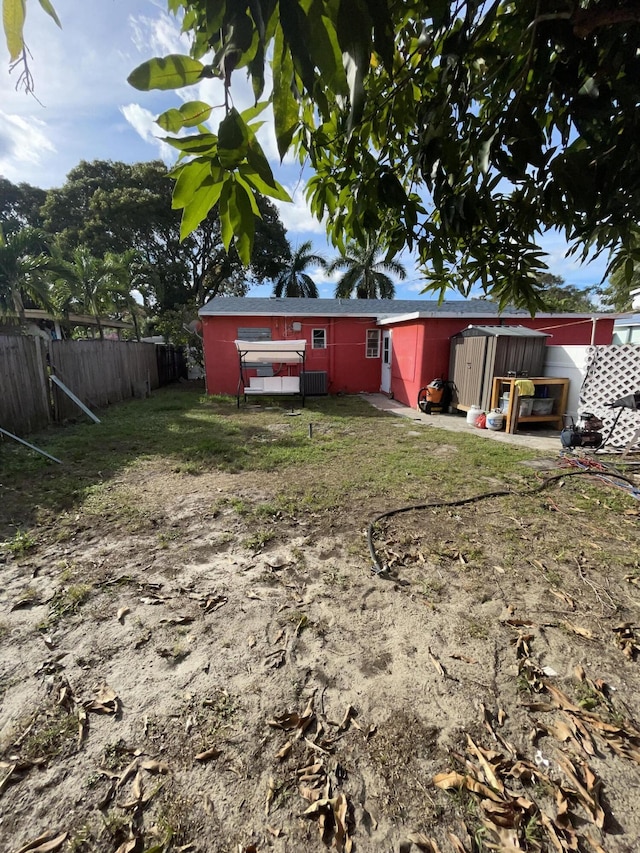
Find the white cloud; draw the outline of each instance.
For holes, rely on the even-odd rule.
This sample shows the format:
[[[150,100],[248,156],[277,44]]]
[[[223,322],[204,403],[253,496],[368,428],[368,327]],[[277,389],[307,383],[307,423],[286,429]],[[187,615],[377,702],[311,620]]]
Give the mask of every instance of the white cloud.
[[[145,15],[129,15],[129,22],[132,32],[132,41],[138,52],[146,57],[157,56],[164,56],[169,54],[178,53],[189,54],[189,41],[185,34],[181,34],[179,21],[175,17],[163,12],[158,17],[152,18]]]
[[[287,229],[294,232],[304,234],[321,234],[326,237],[326,224],[315,217],[311,212],[304,196],[304,185],[300,183],[293,186],[285,186],[292,199],[291,203],[276,201],[274,203],[278,209],[282,221]]]
[[[0,110],[0,172],[10,181],[21,181],[24,167],[30,167],[39,166],[48,154],[55,153],[56,149],[49,138],[46,123],[32,116],[27,119],[21,116],[6,114]]]
[[[144,141],[154,146],[158,154],[166,163],[170,163],[174,161],[176,157],[176,153],[174,149],[159,138],[160,129],[155,121],[155,115],[148,110],[135,103],[131,103],[120,108],[121,113],[129,124]]]

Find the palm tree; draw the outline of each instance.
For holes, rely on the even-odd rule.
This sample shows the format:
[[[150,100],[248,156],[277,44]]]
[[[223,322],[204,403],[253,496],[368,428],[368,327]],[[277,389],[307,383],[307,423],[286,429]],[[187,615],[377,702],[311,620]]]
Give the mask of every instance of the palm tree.
[[[380,257],[383,251],[375,241],[368,240],[364,247],[354,243],[348,245],[344,254],[332,262],[327,268],[328,275],[344,268],[344,273],[337,283],[335,293],[336,298],[351,298],[353,294],[360,299],[393,299],[395,294],[395,284],[387,273],[391,273],[401,280],[407,278],[404,266],[399,262]]]
[[[53,266],[52,260],[45,252],[46,246],[45,235],[37,229],[25,228],[5,238],[0,228],[0,317],[17,317],[24,322],[25,299],[48,310],[52,307],[51,297],[47,277]]]
[[[113,292],[116,281],[113,262],[93,257],[86,246],[79,246],[74,250],[71,261],[58,260],[58,275],[53,286],[54,300],[59,310],[65,314],[72,312],[89,314],[95,318],[101,340],[105,337],[100,318],[114,308]]]
[[[104,260],[104,264],[110,289],[110,293],[114,309],[130,316],[133,323],[137,341],[141,340],[139,322],[144,313],[143,306],[134,298],[133,291],[138,291],[142,296],[148,288],[149,278],[149,268],[142,261],[138,252],[134,249],[129,249],[120,255],[113,253],[106,253]]]
[[[318,298],[318,290],[314,280],[304,271],[311,265],[318,265],[324,269],[326,265],[324,259],[321,255],[311,252],[312,242],[307,240],[290,255],[285,267],[275,280],[274,287],[274,296]]]

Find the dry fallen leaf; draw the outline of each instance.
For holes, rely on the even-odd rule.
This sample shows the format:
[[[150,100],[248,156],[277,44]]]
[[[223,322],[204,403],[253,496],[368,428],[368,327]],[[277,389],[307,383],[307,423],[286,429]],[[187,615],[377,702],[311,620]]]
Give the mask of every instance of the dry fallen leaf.
[[[203,763],[214,759],[218,757],[222,754],[222,750],[215,747],[212,747],[195,755],[195,760]]]
[[[124,607],[119,608],[117,612],[117,618],[120,623],[124,625],[124,617],[130,613],[130,608],[126,606],[122,606]]]
[[[407,837],[407,839],[418,847],[418,849],[427,853],[441,853],[441,850],[436,841],[428,837],[421,833],[410,833]]]
[[[117,714],[120,708],[120,701],[115,691],[104,681],[99,687],[96,695],[94,699],[84,703],[86,710],[103,714]]]
[[[577,625],[567,620],[563,620],[560,624],[568,630],[576,634],[577,635],[587,639],[593,639],[593,634],[590,630]]]
[[[37,838],[21,847],[16,853],[52,853],[60,848],[68,836],[67,832],[62,833],[54,837],[54,832],[49,832],[41,835]]]
[[[268,781],[267,789],[267,793],[265,803],[265,815],[269,816],[270,808],[275,796],[275,790],[276,792],[274,777],[270,777]]]

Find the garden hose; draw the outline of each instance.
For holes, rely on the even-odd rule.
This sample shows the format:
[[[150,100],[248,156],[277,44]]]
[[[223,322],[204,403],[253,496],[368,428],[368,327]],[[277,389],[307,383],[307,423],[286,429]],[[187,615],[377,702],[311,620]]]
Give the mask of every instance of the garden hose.
[[[640,489],[632,479],[616,471],[604,470],[579,469],[581,470],[565,471],[561,474],[549,476],[539,485],[522,491],[516,491],[504,489],[483,493],[469,497],[448,501],[441,501],[410,505],[386,511],[375,517],[369,524],[367,535],[369,551],[373,561],[371,568],[372,573],[378,576],[386,574],[389,570],[388,566],[381,561],[376,552],[373,537],[375,525],[383,519],[405,512],[436,508],[461,506],[489,498],[504,496],[524,496],[532,495],[545,489],[554,483],[571,476],[584,475],[589,475],[598,477],[606,482],[615,479],[622,481],[631,486],[630,493],[633,497],[640,499]]]

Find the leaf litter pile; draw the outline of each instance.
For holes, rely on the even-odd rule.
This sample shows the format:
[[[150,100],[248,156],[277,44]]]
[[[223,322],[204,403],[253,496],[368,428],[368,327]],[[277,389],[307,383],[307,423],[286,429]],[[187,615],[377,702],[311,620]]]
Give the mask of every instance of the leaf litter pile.
[[[251,473],[189,475],[156,461],[119,477],[113,500],[126,493],[144,514],[134,526],[80,509],[49,524],[33,550],[5,556],[0,618],[0,849],[15,853],[42,851],[125,853],[176,851],[430,851],[434,853],[479,853],[483,851],[633,851],[640,848],[640,575],[637,502],[575,481],[526,499],[501,497],[463,507],[434,509],[386,520],[376,532],[376,543],[391,572],[385,577],[372,576],[365,535],[367,519],[389,506],[272,510],[270,516],[251,511],[274,504],[286,488],[286,476]]]

